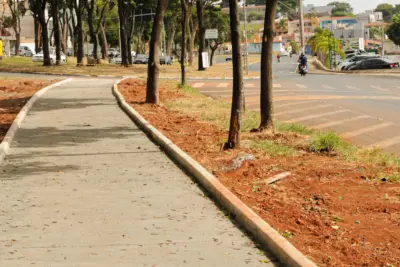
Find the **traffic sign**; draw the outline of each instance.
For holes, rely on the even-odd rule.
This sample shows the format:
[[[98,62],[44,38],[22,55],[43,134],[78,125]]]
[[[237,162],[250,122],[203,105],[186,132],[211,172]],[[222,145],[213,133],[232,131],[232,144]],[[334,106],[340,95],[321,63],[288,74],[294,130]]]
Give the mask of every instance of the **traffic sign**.
[[[205,39],[218,39],[218,29],[207,29],[205,33]]]

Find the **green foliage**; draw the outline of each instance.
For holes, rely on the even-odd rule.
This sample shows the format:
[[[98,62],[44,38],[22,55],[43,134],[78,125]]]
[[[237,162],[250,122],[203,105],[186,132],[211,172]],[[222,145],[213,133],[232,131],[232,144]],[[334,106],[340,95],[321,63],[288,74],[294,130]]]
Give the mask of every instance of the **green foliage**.
[[[341,48],[341,41],[333,37],[331,32],[328,30],[323,30],[320,28],[316,28],[315,33],[315,35],[309,39],[308,43],[310,46],[312,52],[318,54],[318,58],[326,65],[324,66],[329,66],[330,64],[331,57],[329,56],[329,52],[332,51],[336,51],[336,55],[337,54],[344,56],[344,52]]]
[[[395,8],[392,4],[384,3],[383,4],[379,4],[375,10],[377,12],[382,12],[384,21],[389,22],[391,21],[392,17],[395,13]]]
[[[291,48],[292,46],[292,51],[296,52],[297,53],[298,52],[300,48],[298,43],[293,41],[290,43]]]
[[[333,132],[329,132],[327,133],[318,133],[311,138],[309,146],[311,151],[318,152],[325,152],[340,151],[344,144],[345,143],[343,139]]]
[[[346,16],[353,15],[353,9],[350,4],[346,2],[335,1],[328,4],[329,6],[333,6],[332,13],[333,16]]]
[[[296,150],[292,147],[287,146],[283,145],[271,140],[253,140],[251,144],[251,148],[254,149],[258,150],[267,155],[272,157],[281,156],[292,156],[296,155]]]
[[[288,132],[295,133],[303,135],[311,135],[315,131],[303,125],[294,123],[285,123],[275,122],[275,129],[279,132]]]
[[[391,26],[388,28],[387,33],[388,37],[397,45],[400,45],[400,13],[392,17],[393,24],[392,22]]]

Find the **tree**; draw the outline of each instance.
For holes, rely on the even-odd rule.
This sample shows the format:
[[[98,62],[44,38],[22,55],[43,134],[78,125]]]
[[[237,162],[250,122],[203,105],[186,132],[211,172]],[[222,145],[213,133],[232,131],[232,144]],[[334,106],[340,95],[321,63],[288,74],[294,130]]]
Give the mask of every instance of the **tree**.
[[[317,54],[320,61],[324,63],[325,66],[330,66],[331,61],[330,63],[331,58],[329,54],[330,50],[334,50],[338,54],[343,56],[345,54],[344,53],[341,48],[341,41],[340,41],[333,37],[331,32],[328,30],[324,30],[320,28],[316,28],[315,35],[309,39],[308,43],[312,52]]]
[[[158,79],[159,81],[159,68],[160,64],[159,62],[161,42],[161,31],[164,17],[167,4],[167,0],[158,0],[155,17],[154,19],[151,37],[148,67],[147,87],[146,94],[146,103],[159,104]]]
[[[26,11],[25,4],[25,2],[11,0],[7,0],[7,4],[9,9],[11,13],[11,17],[5,17],[4,25],[3,25],[5,28],[12,27],[15,33],[16,40],[15,51],[15,55],[18,55],[20,45],[21,23],[21,17],[25,15]]]
[[[353,15],[353,9],[350,4],[346,2],[335,1],[330,3],[329,2],[328,6],[333,6],[332,12],[332,16],[346,16]]]
[[[393,22],[387,31],[387,34],[390,40],[392,40],[396,45],[400,45],[400,13],[392,17],[392,20]]]
[[[83,64],[84,53],[83,48],[83,21],[82,21],[85,8],[85,1],[87,0],[70,0],[73,4],[74,9],[77,21],[75,29],[75,34],[77,38],[77,66],[82,66]]]
[[[392,4],[384,3],[383,4],[379,4],[375,10],[375,12],[382,12],[384,21],[389,22],[391,21],[392,17],[395,13],[395,8]]]
[[[54,38],[55,42],[56,54],[56,65],[61,65],[61,39],[59,11],[59,0],[51,0],[51,8],[53,20]]]
[[[224,144],[224,149],[232,149],[240,145],[240,128],[241,116],[243,104],[242,92],[243,88],[243,75],[242,64],[240,34],[241,33],[239,25],[240,25],[239,16],[239,8],[237,0],[229,0],[230,22],[231,35],[232,49],[233,73],[233,91],[230,122],[228,141]]]
[[[274,30],[275,16],[278,3],[278,0],[269,0],[266,5],[265,13],[264,28],[263,36],[262,41],[261,64],[261,75],[260,80],[261,84],[260,105],[260,110],[261,120],[260,124],[259,129],[262,130],[273,127],[273,116],[272,118],[273,110],[272,93],[273,89],[272,78],[272,60],[273,46]]]
[[[168,56],[172,56],[172,50],[176,32],[176,28],[178,21],[179,15],[180,5],[178,0],[169,0],[169,5],[167,9],[165,17],[166,17],[167,40],[166,49],[166,53]]]
[[[182,33],[181,42],[181,57],[180,61],[181,67],[181,86],[185,86],[186,84],[186,71],[185,67],[186,57],[186,52],[187,40],[186,35],[187,31],[188,19],[188,11],[187,4],[186,0],[181,0],[181,11],[182,15],[181,22]]]
[[[210,66],[212,66],[215,52],[219,46],[226,42],[230,40],[229,17],[226,13],[222,12],[222,11],[219,7],[211,6],[206,10],[205,15],[205,26],[208,28],[216,28],[218,31],[218,39],[213,42],[210,46],[211,51],[210,60]]]
[[[35,18],[39,21],[41,27],[43,58],[43,65],[46,66],[51,66],[50,54],[49,39],[48,33],[47,20],[45,15],[45,11],[47,3],[47,0],[29,0],[29,5],[31,10],[34,14]]]

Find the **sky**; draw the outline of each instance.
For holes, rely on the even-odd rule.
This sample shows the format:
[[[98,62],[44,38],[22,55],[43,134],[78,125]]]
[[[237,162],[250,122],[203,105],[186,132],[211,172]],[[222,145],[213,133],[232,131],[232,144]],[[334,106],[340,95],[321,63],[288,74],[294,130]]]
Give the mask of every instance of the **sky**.
[[[360,13],[365,11],[366,10],[370,10],[374,9],[378,5],[382,3],[399,4],[400,4],[400,0],[342,0],[349,3],[350,3],[354,9],[355,14],[356,13]],[[334,1],[332,0],[303,0],[304,5],[311,4],[313,4],[317,6],[326,5],[330,2]]]

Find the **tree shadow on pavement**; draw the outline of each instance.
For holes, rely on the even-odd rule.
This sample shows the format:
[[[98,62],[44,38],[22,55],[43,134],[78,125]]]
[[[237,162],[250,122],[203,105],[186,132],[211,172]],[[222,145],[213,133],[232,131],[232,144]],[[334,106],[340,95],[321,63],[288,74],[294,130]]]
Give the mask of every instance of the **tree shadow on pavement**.
[[[83,98],[79,99],[75,98],[46,98],[41,100],[37,103],[36,103],[34,108],[33,108],[32,112],[39,112],[56,110],[65,109],[82,109],[93,106],[103,106],[116,105],[116,101],[110,99],[88,98]]]
[[[46,173],[54,173],[54,175],[60,174],[65,172],[69,172],[75,170],[77,170],[81,167],[74,165],[57,165],[51,164],[44,162],[34,161],[36,162],[24,162],[22,165],[22,162],[18,161],[19,164],[13,164],[6,161],[3,165],[0,165],[0,181],[5,180],[3,181],[10,180],[18,180],[22,178],[25,178],[29,176],[40,175]]]

